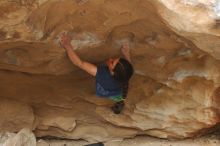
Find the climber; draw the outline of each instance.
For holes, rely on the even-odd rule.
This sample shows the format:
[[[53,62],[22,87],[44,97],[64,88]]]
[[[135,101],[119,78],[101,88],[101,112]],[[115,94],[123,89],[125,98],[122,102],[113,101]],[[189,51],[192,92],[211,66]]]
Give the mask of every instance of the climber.
[[[97,66],[88,62],[81,60],[79,56],[73,51],[73,47],[71,44],[71,39],[67,34],[63,33],[61,37],[60,43],[62,47],[64,47],[67,52],[67,54],[72,63],[90,74],[96,78],[96,92],[97,96],[104,97],[108,98],[116,102],[112,108],[111,108],[115,114],[119,114],[122,110],[124,106],[124,101],[127,95],[129,79],[130,79],[133,73],[133,68],[131,64],[130,51],[129,44],[125,42],[122,46],[121,51],[124,58],[110,58],[105,62],[107,63],[103,64]]]

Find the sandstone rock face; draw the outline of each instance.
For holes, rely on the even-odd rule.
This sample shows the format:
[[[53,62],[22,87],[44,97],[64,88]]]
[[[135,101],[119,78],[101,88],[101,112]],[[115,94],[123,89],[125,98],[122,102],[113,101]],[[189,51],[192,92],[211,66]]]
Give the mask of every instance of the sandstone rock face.
[[[7,100],[3,98],[2,100],[1,98],[0,109],[0,113],[1,117],[0,122],[1,131],[9,131],[14,132],[18,131],[23,128],[32,128],[34,125],[34,115],[33,110],[29,105],[19,102],[17,102],[13,100]]]
[[[16,132],[25,127],[32,129],[37,137],[50,136],[73,139],[84,139],[90,141],[104,141],[134,137],[138,135],[149,135],[162,138],[182,138],[198,136],[211,131],[219,123],[220,87],[220,56],[218,46],[219,41],[218,34],[218,27],[211,27],[215,22],[217,25],[218,9],[211,10],[214,1],[200,1],[196,2],[187,0],[171,1],[157,0],[158,1],[139,0],[132,1],[126,0],[34,0],[8,1],[1,0],[0,5],[0,94],[0,129],[4,131]],[[95,64],[103,63],[108,57],[119,56],[121,43],[125,40],[130,40],[132,61],[136,72],[130,82],[130,88],[125,108],[120,115],[114,115],[110,109],[113,103],[107,99],[99,98],[95,95],[95,82],[93,78],[71,64],[64,49],[59,46],[59,34],[65,31],[72,37],[72,45],[77,46],[75,50],[81,58]]]
[[[4,133],[0,134],[1,135],[1,139],[0,141],[3,141],[3,143],[1,142],[0,144],[3,146],[36,146],[36,140],[35,136],[30,130],[25,128],[26,129],[23,129],[16,134],[12,133]]]
[[[181,35],[186,37],[190,40],[197,46],[204,51],[210,54],[214,57],[218,59],[220,58],[219,43],[219,38],[220,34],[219,29],[220,7],[220,2],[217,0],[172,0],[168,1],[164,0],[157,0],[155,1],[154,1],[158,11],[162,17],[171,28],[176,32]]]

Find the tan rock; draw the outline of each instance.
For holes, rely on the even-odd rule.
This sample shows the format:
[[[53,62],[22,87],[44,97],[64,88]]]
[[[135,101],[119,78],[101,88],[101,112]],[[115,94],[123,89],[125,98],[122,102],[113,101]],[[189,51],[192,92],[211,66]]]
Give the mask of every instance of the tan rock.
[[[1,131],[5,131],[16,132],[20,131],[23,127],[32,129],[33,128],[34,120],[35,117],[34,116],[33,109],[28,105],[27,104],[11,100],[1,99],[0,106],[0,116],[1,114],[0,123]]]
[[[113,1],[99,0],[37,0],[33,1],[21,0],[10,1],[2,0],[0,4],[0,94],[1,101],[0,106],[0,130],[14,132],[26,127],[33,130],[37,137],[50,136],[73,139],[84,139],[91,142],[101,141],[118,140],[135,137],[137,135],[149,135],[162,138],[184,138],[197,136],[211,132],[219,122],[219,91],[220,85],[219,34],[217,16],[212,16],[218,12],[213,9],[213,4],[219,5],[213,1],[201,1],[177,0],[166,1],[162,0],[153,1],[139,0],[132,1],[128,0]],[[71,42],[75,47],[75,51],[83,59],[95,64],[103,63],[109,57],[119,56],[119,50],[123,41],[130,41],[131,47],[132,61],[136,72],[130,82],[130,87],[124,111],[119,115],[114,115],[110,109],[114,102],[102,98],[98,98],[95,94],[95,82],[93,78],[73,65],[68,59],[65,51],[59,44],[59,35],[63,32],[67,32],[72,38]]]
[[[152,1],[158,9],[157,9],[159,13],[166,22],[174,31],[190,40],[197,46],[204,51],[207,52],[213,56],[218,59],[220,58],[219,43],[219,38],[220,34],[219,29],[219,10],[220,6],[218,0],[198,0],[194,1],[188,0],[172,0],[168,1],[164,0],[158,0],[156,1]]]
[[[3,144],[3,146],[36,146],[36,139],[34,134],[28,129],[23,129],[15,135],[6,140]]]

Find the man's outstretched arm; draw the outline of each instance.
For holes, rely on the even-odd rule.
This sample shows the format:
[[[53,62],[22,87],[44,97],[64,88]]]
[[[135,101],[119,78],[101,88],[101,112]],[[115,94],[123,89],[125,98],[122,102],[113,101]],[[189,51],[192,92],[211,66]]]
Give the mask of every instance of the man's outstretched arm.
[[[73,64],[77,66],[83,70],[87,72],[93,76],[95,76],[97,72],[97,66],[88,62],[81,60],[79,56],[73,51],[73,47],[71,45],[70,41],[71,41],[70,37],[65,34],[62,34],[61,38],[61,42],[60,42],[62,46],[66,49],[68,56]]]
[[[122,45],[121,52],[125,59],[127,60],[131,63],[130,49],[130,47],[128,43],[126,43]]]

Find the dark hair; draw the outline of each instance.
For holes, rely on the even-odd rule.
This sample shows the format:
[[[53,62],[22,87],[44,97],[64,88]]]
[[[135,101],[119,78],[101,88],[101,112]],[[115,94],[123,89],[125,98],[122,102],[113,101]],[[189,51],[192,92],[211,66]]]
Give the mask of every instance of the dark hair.
[[[123,98],[126,98],[127,96],[128,88],[128,84],[129,80],[133,74],[133,68],[131,64],[128,60],[121,58],[120,58],[118,63],[116,65],[114,69],[113,70],[114,74],[113,76],[115,79],[116,80],[122,84],[123,94]]]
[[[130,62],[125,59],[121,58],[120,58],[118,63],[116,65],[114,69],[113,70],[114,73],[113,77],[116,78],[114,79],[121,83],[122,87],[122,95],[124,99],[127,97],[128,90],[129,80],[133,74],[133,68]],[[120,101],[116,103],[114,107],[112,107],[112,111],[113,110],[115,114],[119,114],[123,108],[124,106],[124,102],[122,101]]]

